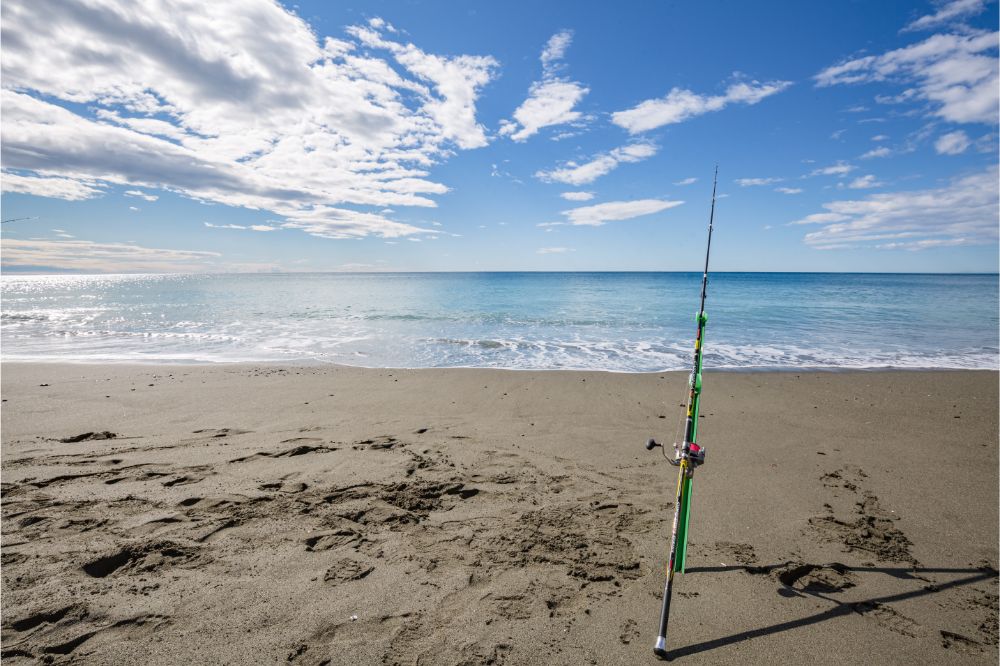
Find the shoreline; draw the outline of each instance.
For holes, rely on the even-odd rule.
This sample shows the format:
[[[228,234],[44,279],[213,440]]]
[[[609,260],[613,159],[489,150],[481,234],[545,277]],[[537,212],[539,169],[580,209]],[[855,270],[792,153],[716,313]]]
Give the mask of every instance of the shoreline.
[[[650,435],[669,443],[686,396],[687,372],[637,373],[468,369],[376,369],[278,364],[150,365],[3,362],[1,368],[2,409],[4,660],[16,665],[53,653],[89,663],[319,663],[410,664],[657,663],[652,652],[670,530],[675,469],[642,445]],[[806,654],[814,662],[994,663],[997,652],[998,478],[998,371],[738,372],[706,369],[699,436],[709,455],[696,477],[687,573],[677,577],[668,648],[682,664],[799,663]]]
[[[602,373],[614,375],[637,376],[671,373],[689,373],[690,369],[679,368],[648,371],[632,371],[584,368],[531,368],[464,366],[368,366],[306,360],[286,361],[255,361],[245,360],[223,361],[138,361],[133,359],[123,360],[78,360],[50,359],[38,360],[0,359],[0,367],[37,365],[41,366],[124,367],[218,368],[250,366],[286,368],[325,368],[376,371],[440,371],[445,370],[526,373]],[[702,374],[739,374],[774,373],[778,374],[797,373],[811,374],[816,373],[848,373],[917,372],[989,372],[1000,373],[1000,367],[976,368],[932,366],[922,367],[887,366],[777,366],[717,367],[706,366]]]

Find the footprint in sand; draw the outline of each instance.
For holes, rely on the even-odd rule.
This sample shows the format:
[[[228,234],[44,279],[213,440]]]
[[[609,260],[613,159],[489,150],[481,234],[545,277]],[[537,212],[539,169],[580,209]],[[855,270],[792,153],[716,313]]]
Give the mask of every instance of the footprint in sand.
[[[857,585],[857,579],[851,573],[847,566],[839,563],[833,563],[822,565],[802,563],[792,563],[771,572],[783,585],[802,592],[811,592],[830,593],[839,592]]]
[[[93,578],[103,578],[116,574],[146,573],[155,571],[165,566],[172,566],[191,563],[199,557],[197,551],[192,547],[168,541],[127,544],[117,550],[84,564],[81,568],[84,573]]]
[[[721,542],[716,542],[713,549],[716,555],[720,557],[727,564],[731,562],[736,562],[743,565],[751,565],[757,562],[757,557],[754,549],[751,544],[730,542],[723,541]]]
[[[59,439],[60,443],[76,443],[85,441],[102,440],[114,439],[119,436],[115,433],[110,431],[100,431],[98,432],[87,432]]]
[[[888,605],[874,602],[862,602],[851,605],[854,611],[863,616],[872,617],[879,626],[902,635],[914,638],[922,636],[925,632],[923,627],[912,619],[903,615]]]
[[[978,655],[984,652],[989,647],[960,634],[943,630],[939,630],[942,648],[967,655]]]
[[[622,644],[628,645],[634,640],[640,638],[641,634],[635,620],[630,618],[625,621],[622,625],[619,639]]]
[[[312,535],[306,538],[304,541],[307,551],[314,552],[329,550],[345,546],[360,539],[362,535],[352,530],[342,529],[340,530],[330,531]]]
[[[246,456],[230,460],[229,463],[238,463],[259,460],[265,458],[271,458],[294,457],[314,453],[326,453],[338,451],[338,447],[330,447],[322,445],[309,445],[301,444],[292,448],[278,451],[262,451]],[[304,439],[312,441],[321,441],[314,438],[295,438],[284,442],[302,441]]]
[[[333,566],[328,569],[324,576],[324,581],[328,583],[338,584],[362,579],[366,577],[374,571],[374,567],[350,558],[344,558],[335,562]]]
[[[882,561],[917,563],[910,550],[912,543],[894,524],[899,518],[894,513],[886,511],[880,506],[878,497],[872,492],[861,487],[869,476],[860,468],[846,467],[822,475],[820,479],[824,486],[836,491],[847,490],[847,498],[855,497],[851,518],[843,518],[845,500],[835,491],[830,501],[841,505],[840,512],[827,502],[828,515],[810,518],[809,523],[825,540],[842,542],[847,551],[869,552]]]

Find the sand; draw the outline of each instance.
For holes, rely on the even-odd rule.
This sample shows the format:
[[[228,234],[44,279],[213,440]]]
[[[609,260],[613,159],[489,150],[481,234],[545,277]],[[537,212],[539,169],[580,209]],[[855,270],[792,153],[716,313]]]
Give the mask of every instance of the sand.
[[[671,443],[683,408],[686,375],[460,370],[372,370],[337,367],[4,364],[2,370],[2,648],[4,663],[187,664],[652,664],[676,471],[642,445],[650,435]],[[695,479],[688,573],[677,577],[668,644],[676,664],[812,663],[984,664],[997,662],[998,461],[997,372],[708,373],[699,436],[709,455]]]

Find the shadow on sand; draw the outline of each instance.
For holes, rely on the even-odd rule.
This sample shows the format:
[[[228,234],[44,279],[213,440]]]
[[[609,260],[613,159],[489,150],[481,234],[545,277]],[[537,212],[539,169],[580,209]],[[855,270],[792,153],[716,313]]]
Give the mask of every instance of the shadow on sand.
[[[880,605],[939,593],[949,589],[967,585],[997,577],[1000,572],[989,566],[979,568],[877,567],[852,567],[844,565],[836,565],[847,572],[882,573],[899,579],[920,581],[926,583],[921,589],[852,602],[843,602],[817,591],[807,589],[795,590],[786,586],[779,592],[786,596],[811,596],[835,604],[832,608],[809,616],[673,649],[668,652],[668,659],[674,659],[699,653],[741,642],[807,626],[855,613],[863,614],[871,611]],[[779,564],[762,566],[748,565],[688,568],[685,574],[712,573],[742,571],[753,574],[767,574],[790,567],[797,563],[787,562]],[[935,583],[923,577],[923,573],[968,574],[964,577],[944,583]]]

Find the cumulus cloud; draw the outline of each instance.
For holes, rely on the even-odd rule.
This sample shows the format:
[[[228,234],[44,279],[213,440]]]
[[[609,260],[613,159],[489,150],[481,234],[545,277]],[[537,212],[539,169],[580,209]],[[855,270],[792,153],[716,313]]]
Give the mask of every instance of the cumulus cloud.
[[[588,201],[594,198],[594,192],[578,191],[576,192],[565,192],[560,194],[560,197],[566,200],[573,201]]]
[[[885,157],[891,154],[891,151],[888,147],[882,146],[870,150],[860,156],[860,159],[868,159]]]
[[[736,179],[735,181],[740,187],[763,186],[779,182],[781,182],[783,179],[779,177],[767,177],[765,178],[744,178]]]
[[[544,48],[540,58],[544,72],[551,72],[559,68],[572,41],[572,32],[568,30],[563,30],[552,36]]]
[[[644,199],[629,201],[616,201],[562,211],[563,215],[568,219],[567,224],[579,226],[600,226],[610,221],[618,221],[648,215],[681,205],[684,201],[677,201],[653,199]]]
[[[960,130],[947,133],[939,137],[935,143],[935,149],[938,154],[957,155],[965,152],[971,144],[971,140],[965,132]]]
[[[575,186],[585,185],[608,173],[617,168],[619,164],[639,162],[656,154],[659,149],[655,144],[644,142],[624,145],[607,153],[600,154],[581,164],[571,161],[565,163],[562,167],[548,171],[542,170],[536,172],[535,177],[545,182],[559,182]]]
[[[901,32],[919,31],[934,28],[961,19],[982,13],[986,7],[986,0],[954,0],[942,4],[939,10],[933,14],[923,16],[915,20],[903,28]]]
[[[575,251],[571,248],[563,247],[543,247],[545,248],[540,248],[535,252],[538,254],[560,254]]]
[[[878,182],[875,176],[869,173],[868,175],[860,176],[851,181],[848,186],[851,189],[868,189],[881,186],[883,183]]]
[[[18,175],[11,186],[78,197],[95,196],[108,184],[173,191],[196,200],[269,211],[289,218],[290,225],[333,237],[412,234],[426,231],[363,210],[368,207],[436,205],[433,197],[449,190],[429,177],[429,169],[456,151],[487,145],[486,131],[476,119],[476,104],[482,89],[494,78],[498,63],[490,56],[439,56],[397,39],[393,28],[381,20],[348,29],[348,38],[318,40],[306,23],[273,0],[247,0],[234,7],[224,3],[180,4],[174,0],[159,0],[137,11],[132,3],[116,0],[95,4],[12,0],[4,4],[3,113],[3,168]]]
[[[792,224],[823,224],[823,229],[806,234],[804,242],[818,249],[833,249],[859,247],[879,247],[885,249],[921,249],[945,245],[965,245],[995,243],[997,239],[998,221],[998,169],[994,166],[983,171],[957,178],[945,186],[932,189],[873,194],[863,199],[835,201],[822,205],[826,212],[809,215]]]
[[[882,102],[902,102],[923,99],[931,104],[934,114],[948,121],[959,123],[998,123],[997,108],[1000,101],[1000,79],[997,52],[999,32],[974,32],[970,34],[938,34],[918,43],[881,54],[852,59],[825,69],[814,77],[819,87],[876,82],[894,82],[907,87],[903,94],[893,98],[881,97]]]
[[[566,124],[579,120],[583,114],[573,109],[589,90],[576,82],[553,80],[533,83],[529,91],[529,96],[515,111],[513,115],[514,121],[502,121],[500,135],[509,135],[514,141],[523,142],[544,127]]]
[[[723,95],[700,95],[692,91],[680,88],[673,88],[665,97],[647,100],[630,109],[613,113],[612,122],[622,127],[632,134],[640,133],[666,125],[678,123],[703,114],[721,110],[731,104],[755,104],[767,97],[782,91],[792,84],[787,81],[775,81],[763,83],[756,81],[745,82],[741,81],[730,85]]]
[[[206,270],[206,262],[210,263],[220,257],[220,253],[212,252],[148,248],[129,243],[100,243],[84,240],[27,240],[3,238],[0,242],[3,251],[2,262],[4,268],[24,267],[107,273],[132,272],[181,272]]]
[[[584,85],[557,75],[562,68],[562,61],[572,40],[572,32],[562,31],[552,36],[541,54],[543,73],[542,80],[534,82],[530,87],[528,97],[513,113],[513,120],[505,120],[501,122],[500,134],[510,136],[514,141],[523,142],[545,127],[568,124],[580,121],[583,117],[581,112],[574,110],[576,106],[589,91]]]
[[[798,194],[804,191],[800,188],[779,187],[775,188],[776,193],[777,192],[789,195]]]

